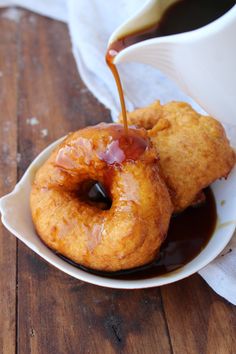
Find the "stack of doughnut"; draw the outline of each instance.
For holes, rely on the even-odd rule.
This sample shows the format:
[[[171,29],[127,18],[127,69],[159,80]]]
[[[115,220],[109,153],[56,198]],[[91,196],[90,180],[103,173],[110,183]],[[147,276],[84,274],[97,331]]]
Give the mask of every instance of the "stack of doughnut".
[[[210,117],[203,117],[198,114],[187,104],[174,102],[164,106],[157,102],[150,106],[128,114],[130,126],[127,135],[122,124],[103,124],[83,129],[68,135],[62,143],[58,145],[49,158],[38,170],[32,187],[31,198],[31,208],[33,221],[38,235],[48,247],[78,264],[91,269],[111,272],[139,267],[151,262],[155,259],[167,233],[172,212],[180,212],[190,205],[204,200],[203,189],[215,180],[228,175],[235,163],[235,154],[227,139],[223,128],[220,123]],[[86,198],[89,188],[96,182],[100,184],[111,202],[107,207]]]

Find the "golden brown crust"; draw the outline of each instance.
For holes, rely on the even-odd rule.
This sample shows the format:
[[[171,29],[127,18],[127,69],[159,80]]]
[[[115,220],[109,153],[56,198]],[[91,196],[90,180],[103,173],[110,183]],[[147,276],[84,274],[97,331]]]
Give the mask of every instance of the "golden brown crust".
[[[33,221],[40,237],[49,247],[76,262],[90,268],[107,271],[114,271],[136,267],[147,263],[153,260],[167,232],[170,218],[173,209],[166,186],[159,175],[156,160],[156,152],[151,145],[134,161],[128,160],[112,168],[112,174],[108,179],[110,184],[109,189],[113,203],[109,210],[101,210],[77,198],[77,191],[81,182],[90,179],[94,179],[104,184],[107,184],[107,172],[110,168],[105,162],[98,157],[103,150],[107,152],[108,146],[111,142],[109,130],[112,125],[103,125],[99,128],[93,127],[73,133],[58,147],[54,151],[50,157],[37,173],[31,192],[31,206]],[[149,141],[146,132],[141,132],[145,139]]]
[[[129,120],[129,124],[151,128],[149,131],[149,135],[158,152],[160,160],[159,162],[162,175],[170,191],[173,204],[177,213],[193,203],[200,192],[215,180],[227,176],[235,164],[235,153],[230,146],[222,126],[218,121],[208,116],[203,116],[194,111],[190,105],[182,102],[171,102],[162,106],[158,103],[135,111],[128,115]]]

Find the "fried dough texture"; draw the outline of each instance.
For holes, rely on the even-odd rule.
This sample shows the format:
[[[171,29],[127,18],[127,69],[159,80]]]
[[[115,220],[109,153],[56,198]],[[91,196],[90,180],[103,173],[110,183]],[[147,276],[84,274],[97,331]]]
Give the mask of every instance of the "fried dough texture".
[[[167,188],[159,173],[159,168],[157,162],[157,153],[144,129],[130,128],[128,138],[124,133],[124,128],[117,124],[102,124],[83,129],[69,135],[53,152],[49,158],[38,170],[32,187],[31,198],[31,208],[33,221],[39,236],[48,247],[71,260],[79,264],[92,269],[104,271],[115,271],[137,267],[150,262],[155,258],[167,232],[173,208]],[[103,185],[111,199],[113,205],[107,210],[103,210],[81,198],[84,184],[91,180],[98,181]]]
[[[218,121],[211,117],[198,114],[189,104],[182,102],[172,102],[162,105],[157,101],[147,107],[138,109],[128,113],[128,124],[148,129],[148,134],[157,150],[160,159],[159,162],[161,173],[169,189],[175,212],[179,212],[203,199],[203,195],[202,190],[216,180],[223,177],[226,178],[233,167],[235,163],[235,152],[230,146],[223,127]]]

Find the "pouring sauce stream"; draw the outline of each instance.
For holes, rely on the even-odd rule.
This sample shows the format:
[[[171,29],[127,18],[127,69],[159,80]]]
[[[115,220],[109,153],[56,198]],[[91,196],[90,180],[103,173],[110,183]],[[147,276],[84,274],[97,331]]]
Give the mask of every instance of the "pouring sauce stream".
[[[106,56],[106,60],[107,64],[112,72],[112,73],[114,77],[119,95],[123,120],[124,127],[126,135],[127,133],[128,135],[128,125],[127,118],[126,107],[125,102],[123,89],[119,74],[115,64],[113,62],[114,57],[116,56],[118,52],[114,49],[113,48],[113,44],[112,47],[108,49]]]

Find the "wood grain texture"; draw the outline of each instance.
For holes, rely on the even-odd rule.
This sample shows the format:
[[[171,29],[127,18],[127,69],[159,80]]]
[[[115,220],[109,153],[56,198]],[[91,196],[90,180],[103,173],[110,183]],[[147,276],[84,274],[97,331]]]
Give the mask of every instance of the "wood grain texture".
[[[201,353],[212,354],[234,354],[236,346],[236,307],[224,300],[210,289],[199,275],[195,275],[177,283],[162,287],[163,302],[170,334],[173,353],[178,354],[186,353],[187,354],[197,354]]]
[[[102,353],[179,354],[231,354],[235,352],[236,317],[235,308],[214,293],[198,275],[193,276],[178,283],[159,288],[130,291],[108,289],[90,285],[68,276],[48,264],[21,243],[19,243],[16,275],[16,240],[1,226],[0,251],[0,331],[1,335],[0,353],[7,354],[66,354]],[[22,175],[26,168],[39,152],[53,141],[71,131],[81,127],[109,120],[109,113],[88,91],[79,77],[71,51],[71,46],[67,29],[64,24],[38,16],[21,9],[18,23],[0,17],[0,69],[3,73],[4,83],[0,75],[0,116],[2,128],[6,122],[11,121],[12,126],[10,131],[0,130],[1,168],[1,182],[0,186],[2,194],[11,189],[16,177],[16,155],[18,151],[18,179]],[[16,305],[17,322],[15,318],[15,303]],[[16,110],[18,125],[16,127]],[[16,280],[18,289],[16,294]]]
[[[5,18],[1,16],[4,12],[2,10],[0,14],[0,128],[0,197],[11,190],[16,182],[16,177],[17,167],[16,162],[17,140],[17,122],[16,118],[17,102],[17,24],[13,23]],[[0,353],[15,353],[15,333],[16,295],[16,241],[15,237],[9,235],[1,223],[0,228]]]

